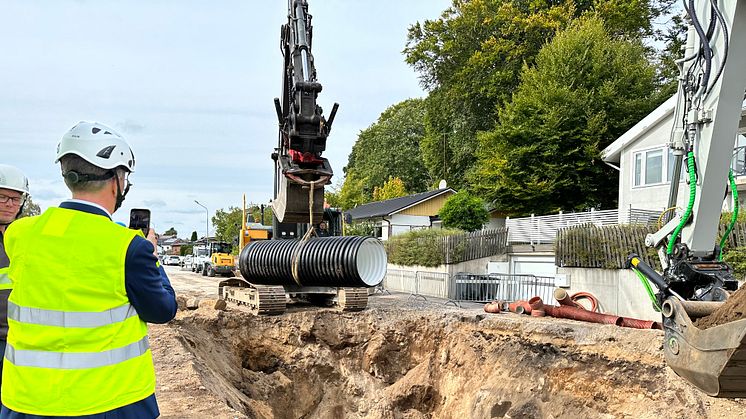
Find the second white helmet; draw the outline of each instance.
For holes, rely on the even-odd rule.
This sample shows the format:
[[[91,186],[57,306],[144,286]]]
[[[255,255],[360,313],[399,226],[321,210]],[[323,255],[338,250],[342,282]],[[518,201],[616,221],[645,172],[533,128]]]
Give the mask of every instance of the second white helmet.
[[[29,193],[29,185],[28,178],[17,168],[13,166],[2,164],[0,164],[0,189],[7,189],[17,191],[28,196]]]
[[[59,162],[60,158],[69,154],[77,155],[95,166],[105,169],[112,169],[122,167],[134,173],[135,168],[135,157],[131,148],[121,135],[108,126],[95,122],[81,121],[67,132],[62,138],[57,148],[57,154],[55,162]]]

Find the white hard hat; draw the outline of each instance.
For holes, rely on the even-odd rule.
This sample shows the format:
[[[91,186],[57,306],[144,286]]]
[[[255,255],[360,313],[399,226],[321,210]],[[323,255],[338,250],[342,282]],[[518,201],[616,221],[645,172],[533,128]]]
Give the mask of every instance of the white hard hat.
[[[134,154],[129,145],[122,136],[108,126],[95,122],[81,121],[67,132],[62,138],[57,149],[57,156],[55,162],[59,162],[60,158],[69,154],[77,155],[95,166],[105,169],[114,169],[121,166],[133,173],[135,168],[135,159]]]
[[[23,194],[29,194],[29,187],[28,178],[17,168],[13,166],[2,164],[0,164],[0,189],[5,189],[14,190],[22,193]]]

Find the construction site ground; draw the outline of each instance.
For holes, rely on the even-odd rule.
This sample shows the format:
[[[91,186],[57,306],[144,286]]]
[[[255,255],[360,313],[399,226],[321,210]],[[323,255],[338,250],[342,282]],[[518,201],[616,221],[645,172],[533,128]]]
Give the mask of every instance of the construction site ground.
[[[661,348],[663,332],[584,323],[568,320],[482,312],[482,305],[472,304],[459,308],[440,300],[413,298],[405,294],[373,295],[365,312],[343,313],[331,308],[292,305],[283,316],[259,317],[231,304],[226,312],[213,309],[220,278],[209,278],[173,267],[166,268],[182,307],[193,297],[200,301],[198,310],[180,308],[175,320],[167,325],[151,325],[150,338],[156,366],[158,399],[163,418],[481,418],[734,418],[746,416],[746,400],[711,399],[666,369]]]

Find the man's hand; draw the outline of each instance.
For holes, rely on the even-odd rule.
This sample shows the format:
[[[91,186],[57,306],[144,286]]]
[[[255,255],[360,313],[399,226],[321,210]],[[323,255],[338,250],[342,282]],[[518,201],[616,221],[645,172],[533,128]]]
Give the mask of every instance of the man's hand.
[[[153,228],[150,228],[147,236],[147,240],[149,240],[153,245],[154,250],[153,253],[156,257],[157,258],[158,257],[157,242],[157,237],[155,232]]]

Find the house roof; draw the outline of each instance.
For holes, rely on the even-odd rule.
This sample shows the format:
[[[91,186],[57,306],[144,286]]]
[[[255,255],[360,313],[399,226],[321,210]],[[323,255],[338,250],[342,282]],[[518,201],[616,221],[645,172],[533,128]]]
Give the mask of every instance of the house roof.
[[[447,188],[434,190],[392,199],[364,204],[347,211],[353,220],[380,217],[390,215],[425,201],[449,192],[455,193],[455,189]]]
[[[663,120],[669,117],[673,112],[676,106],[677,96],[674,95],[649,114],[602,151],[604,161],[615,163],[619,162],[621,157],[621,153],[623,149],[640,138],[649,130]]]
[[[658,123],[672,115],[677,103],[677,95],[674,95],[649,114],[602,151],[603,160],[612,163],[617,163],[620,161],[622,152],[626,147],[639,139]],[[740,130],[746,128],[746,121],[743,116],[746,116],[746,107],[742,105],[741,120],[739,126]]]

